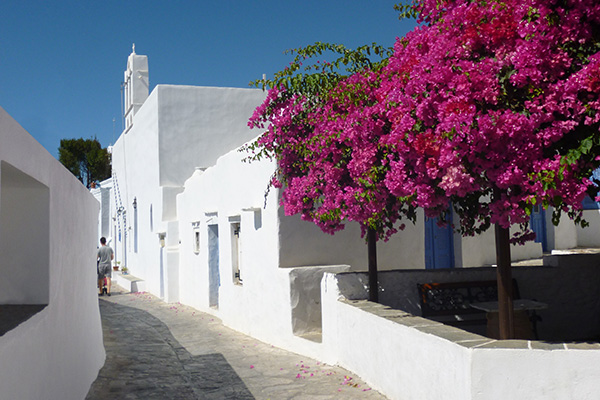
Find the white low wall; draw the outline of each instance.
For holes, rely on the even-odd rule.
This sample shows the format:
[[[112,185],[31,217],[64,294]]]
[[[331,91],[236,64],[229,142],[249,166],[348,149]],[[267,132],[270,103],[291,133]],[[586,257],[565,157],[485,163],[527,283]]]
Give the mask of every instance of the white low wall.
[[[39,224],[26,218],[21,220],[20,224],[27,224],[32,233],[40,228],[45,234],[13,245],[10,249],[2,248],[0,269],[4,283],[13,280],[25,284],[21,270],[36,268],[48,279],[32,280],[44,295],[38,298],[28,294],[20,298],[15,295],[1,304],[37,303],[48,304],[43,310],[0,337],[0,399],[83,399],[87,393],[105,359],[96,286],[96,265],[98,203],[84,186],[0,107],[0,168],[11,177],[5,187],[0,181],[0,207],[10,208],[10,202],[4,202],[2,191],[15,192],[13,185],[23,181],[29,186],[44,188],[48,195],[44,207],[33,210],[43,223]],[[19,260],[28,260],[30,254],[36,254],[37,265],[19,264]],[[13,221],[15,231],[23,230],[18,221]],[[8,230],[3,230],[0,241],[7,240]]]
[[[567,218],[562,218],[558,226],[554,227],[549,224],[549,236],[553,238],[553,242],[550,248],[557,249],[569,249],[579,247],[585,247],[600,248],[600,210],[584,210],[582,215],[584,220],[588,222],[589,226],[585,228],[574,224],[574,222]]]
[[[347,300],[340,292],[339,283],[343,275],[326,274],[322,282],[323,322],[323,340],[326,362],[338,364],[355,372],[373,387],[393,399],[443,399],[447,400],[492,399],[505,400],[558,399],[597,399],[600,391],[600,373],[597,368],[600,358],[600,345],[596,343],[575,343],[569,344],[519,340],[499,341],[470,333],[379,304],[361,300]]]
[[[461,252],[462,258],[461,263],[457,263],[457,266],[468,267],[475,267],[488,266],[496,264],[495,239],[494,229],[492,228],[483,233],[472,237],[467,236],[460,238],[455,236],[455,240],[461,239]],[[532,241],[529,241],[522,245],[510,245],[511,261],[529,260],[527,259],[541,258],[543,254],[541,243],[537,243]],[[517,228],[511,228],[511,234],[515,232]]]

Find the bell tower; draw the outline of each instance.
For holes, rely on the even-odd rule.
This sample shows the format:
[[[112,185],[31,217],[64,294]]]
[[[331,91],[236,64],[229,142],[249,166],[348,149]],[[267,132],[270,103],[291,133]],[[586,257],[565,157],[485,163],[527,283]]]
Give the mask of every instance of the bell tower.
[[[125,133],[129,131],[133,123],[133,117],[141,107],[149,95],[149,85],[148,58],[144,55],[137,55],[135,52],[135,43],[132,46],[132,53],[128,56],[127,68],[124,74],[124,81],[122,85],[123,99],[123,116],[125,123]]]

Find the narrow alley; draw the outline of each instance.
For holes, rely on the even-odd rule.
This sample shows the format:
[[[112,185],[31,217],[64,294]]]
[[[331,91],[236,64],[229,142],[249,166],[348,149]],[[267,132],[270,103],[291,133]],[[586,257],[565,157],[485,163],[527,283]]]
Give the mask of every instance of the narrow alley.
[[[168,304],[147,293],[128,293],[114,290],[111,297],[104,296],[99,298],[107,360],[85,399],[92,400],[137,399],[372,399],[385,399],[385,397],[342,368],[329,366],[308,358],[276,348],[225,327],[218,318],[179,304]]]

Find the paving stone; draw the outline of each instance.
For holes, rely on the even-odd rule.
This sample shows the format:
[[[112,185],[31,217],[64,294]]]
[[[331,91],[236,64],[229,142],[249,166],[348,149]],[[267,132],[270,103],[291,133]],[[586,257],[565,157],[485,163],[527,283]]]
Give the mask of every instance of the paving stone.
[[[600,348],[600,343],[596,342],[570,342],[572,343],[568,343],[564,344],[566,345],[568,349],[585,350],[599,350]]]
[[[542,350],[565,350],[565,344],[563,343],[555,343],[540,341],[531,341],[530,344],[531,349]]]
[[[495,340],[487,338],[483,339],[466,340],[458,341],[455,343],[466,348],[471,348],[480,347]]]
[[[529,341],[523,340],[512,339],[510,340],[499,340],[491,341],[480,346],[475,347],[483,349],[487,348],[491,348],[498,349],[496,348],[513,349],[529,349]]]
[[[385,399],[386,397],[373,390],[356,376],[339,367],[325,365],[309,358],[279,349],[224,327],[218,318],[179,304],[167,304],[147,293],[127,293],[113,289],[113,296],[99,298],[107,360],[87,395],[86,400],[143,399],[205,399],[214,400],[233,399],[237,400],[268,399]]]
[[[478,340],[485,339],[480,336],[460,329],[455,327],[442,324],[438,325],[432,326],[417,326],[414,328],[422,332],[432,334],[439,337],[455,342],[463,342],[471,340]]]

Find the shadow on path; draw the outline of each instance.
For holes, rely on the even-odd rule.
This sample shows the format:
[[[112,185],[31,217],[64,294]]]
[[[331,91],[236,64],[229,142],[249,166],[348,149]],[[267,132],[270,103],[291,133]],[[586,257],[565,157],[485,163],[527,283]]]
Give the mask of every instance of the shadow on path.
[[[107,356],[106,361],[85,399],[91,400],[124,399],[254,399],[247,387],[222,355],[218,353],[193,356],[175,339],[165,324],[147,312],[99,299],[105,346]]]

